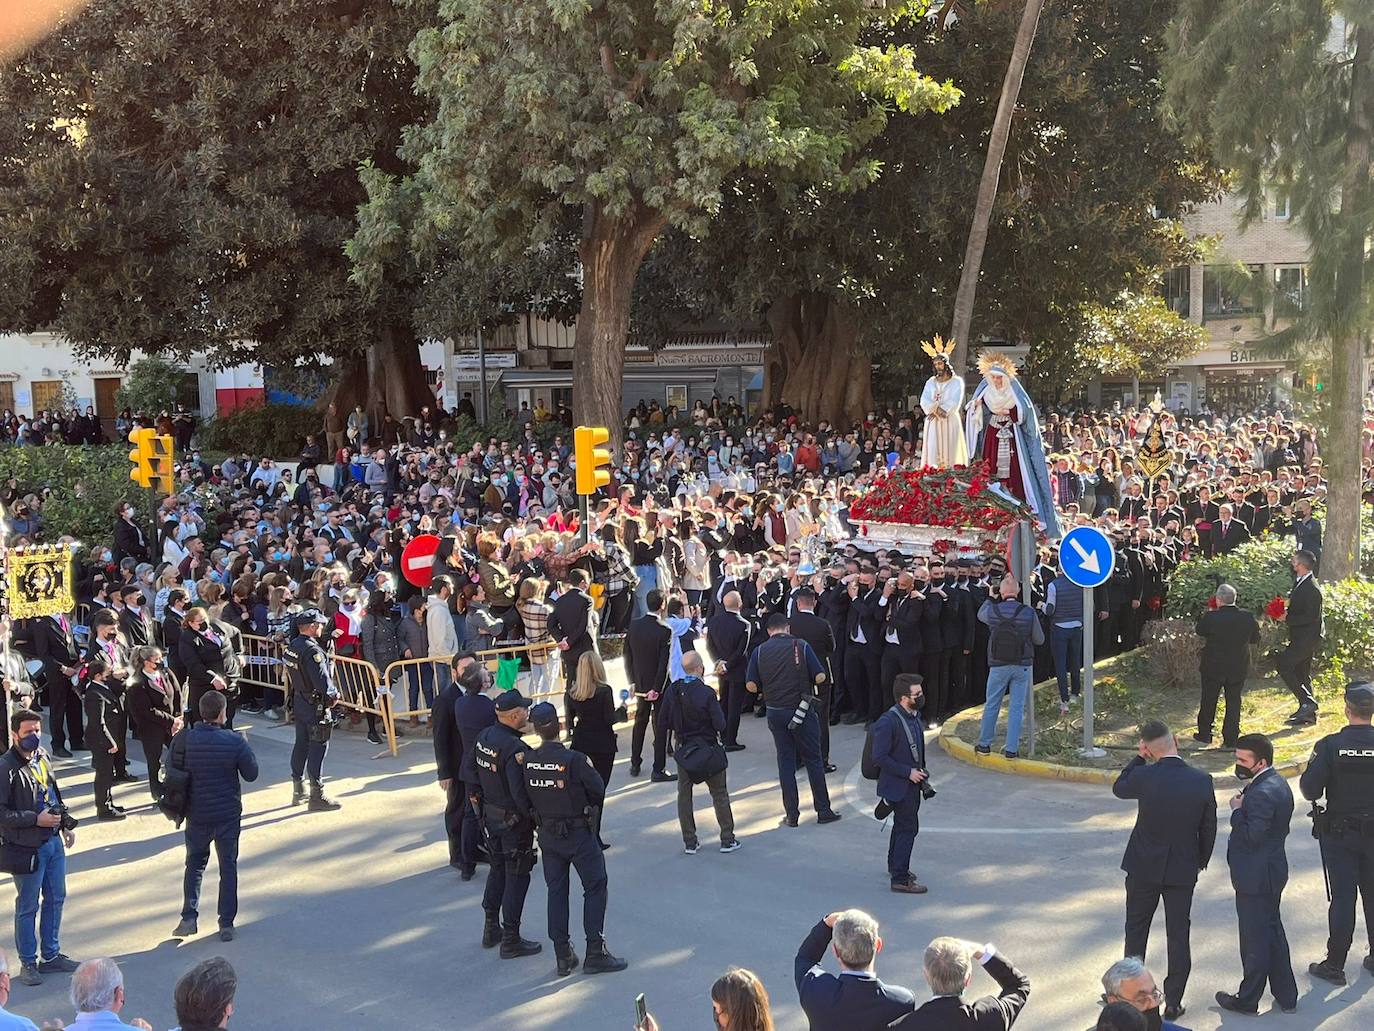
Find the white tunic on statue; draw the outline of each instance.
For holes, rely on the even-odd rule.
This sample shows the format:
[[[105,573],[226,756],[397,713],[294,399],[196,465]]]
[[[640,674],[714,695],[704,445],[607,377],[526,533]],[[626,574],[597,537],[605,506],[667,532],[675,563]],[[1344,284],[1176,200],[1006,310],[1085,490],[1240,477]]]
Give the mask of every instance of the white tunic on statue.
[[[960,412],[964,395],[963,379],[955,375],[942,382],[933,376],[926,383],[921,399],[921,406],[926,416],[923,434],[922,464],[927,467],[946,468],[968,464],[968,452]],[[946,413],[943,418],[934,415],[939,409]]]

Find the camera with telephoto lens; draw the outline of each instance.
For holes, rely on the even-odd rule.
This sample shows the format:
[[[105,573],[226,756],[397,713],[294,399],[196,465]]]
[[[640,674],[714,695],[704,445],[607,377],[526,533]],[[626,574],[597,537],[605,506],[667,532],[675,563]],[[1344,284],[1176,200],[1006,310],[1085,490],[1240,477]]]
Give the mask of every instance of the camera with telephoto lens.
[[[60,816],[60,823],[56,829],[63,833],[73,831],[78,825],[78,820],[71,815],[67,806],[61,803],[48,805],[46,812]]]
[[[928,778],[920,783],[921,796],[923,800],[927,801],[936,796],[937,792],[930,784]]]

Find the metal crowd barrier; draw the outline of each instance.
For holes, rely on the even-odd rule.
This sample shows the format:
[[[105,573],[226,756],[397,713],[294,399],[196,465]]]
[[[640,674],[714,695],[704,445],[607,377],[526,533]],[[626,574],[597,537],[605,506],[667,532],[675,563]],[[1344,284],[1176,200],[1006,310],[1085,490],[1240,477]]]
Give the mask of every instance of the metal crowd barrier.
[[[286,695],[286,706],[290,704],[285,667],[282,657],[286,644],[279,640],[246,633],[241,633],[242,649],[240,656],[242,666],[239,681],[277,690]]]
[[[384,727],[389,751],[394,758],[397,754],[394,717],[391,710],[391,689],[384,685],[375,666],[369,661],[349,657],[333,656],[332,663],[334,681],[339,693],[339,701],[344,707],[360,713],[369,714],[379,718]]]

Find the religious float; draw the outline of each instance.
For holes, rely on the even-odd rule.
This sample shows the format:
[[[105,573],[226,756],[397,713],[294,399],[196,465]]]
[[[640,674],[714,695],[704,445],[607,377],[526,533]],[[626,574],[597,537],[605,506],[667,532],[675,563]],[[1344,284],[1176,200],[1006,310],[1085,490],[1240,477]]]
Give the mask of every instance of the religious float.
[[[921,397],[926,419],[923,447],[924,467],[916,470],[893,469],[882,475],[850,508],[850,521],[856,528],[858,540],[871,547],[894,548],[906,554],[954,558],[1004,550],[1016,523],[1031,520],[1038,536],[1052,540],[1062,536],[1052,500],[1047,463],[1034,405],[1017,379],[1015,366],[1006,355],[984,354],[978,363],[984,379],[970,397],[962,422],[959,417],[964,385],[953,375],[948,361],[955,343],[938,338],[921,346],[936,368]]]

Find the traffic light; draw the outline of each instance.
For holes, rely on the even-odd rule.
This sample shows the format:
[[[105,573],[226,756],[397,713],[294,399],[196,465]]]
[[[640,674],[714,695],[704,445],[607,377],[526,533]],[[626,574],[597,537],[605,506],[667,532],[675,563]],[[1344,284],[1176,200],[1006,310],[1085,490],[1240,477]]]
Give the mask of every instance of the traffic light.
[[[152,465],[153,449],[152,439],[157,435],[155,430],[148,428],[136,428],[129,433],[128,441],[136,446],[127,455],[133,466],[130,472],[130,479],[139,485],[146,488],[152,485],[154,473]]]
[[[152,450],[151,460],[152,472],[151,485],[159,494],[166,495],[175,493],[174,457],[174,439],[171,435],[157,434],[151,438]]]
[[[130,479],[142,487],[155,489],[164,494],[175,493],[173,468],[174,454],[173,438],[169,435],[161,435],[151,428],[137,428],[130,432],[128,439],[135,447],[127,454],[133,466],[130,472]]]
[[[608,442],[610,438],[609,430],[604,427],[591,427],[581,426],[574,429],[574,451],[576,466],[576,492],[581,495],[593,495],[598,488],[610,485],[610,471],[602,468],[612,463],[612,455],[608,449],[596,446]]]

